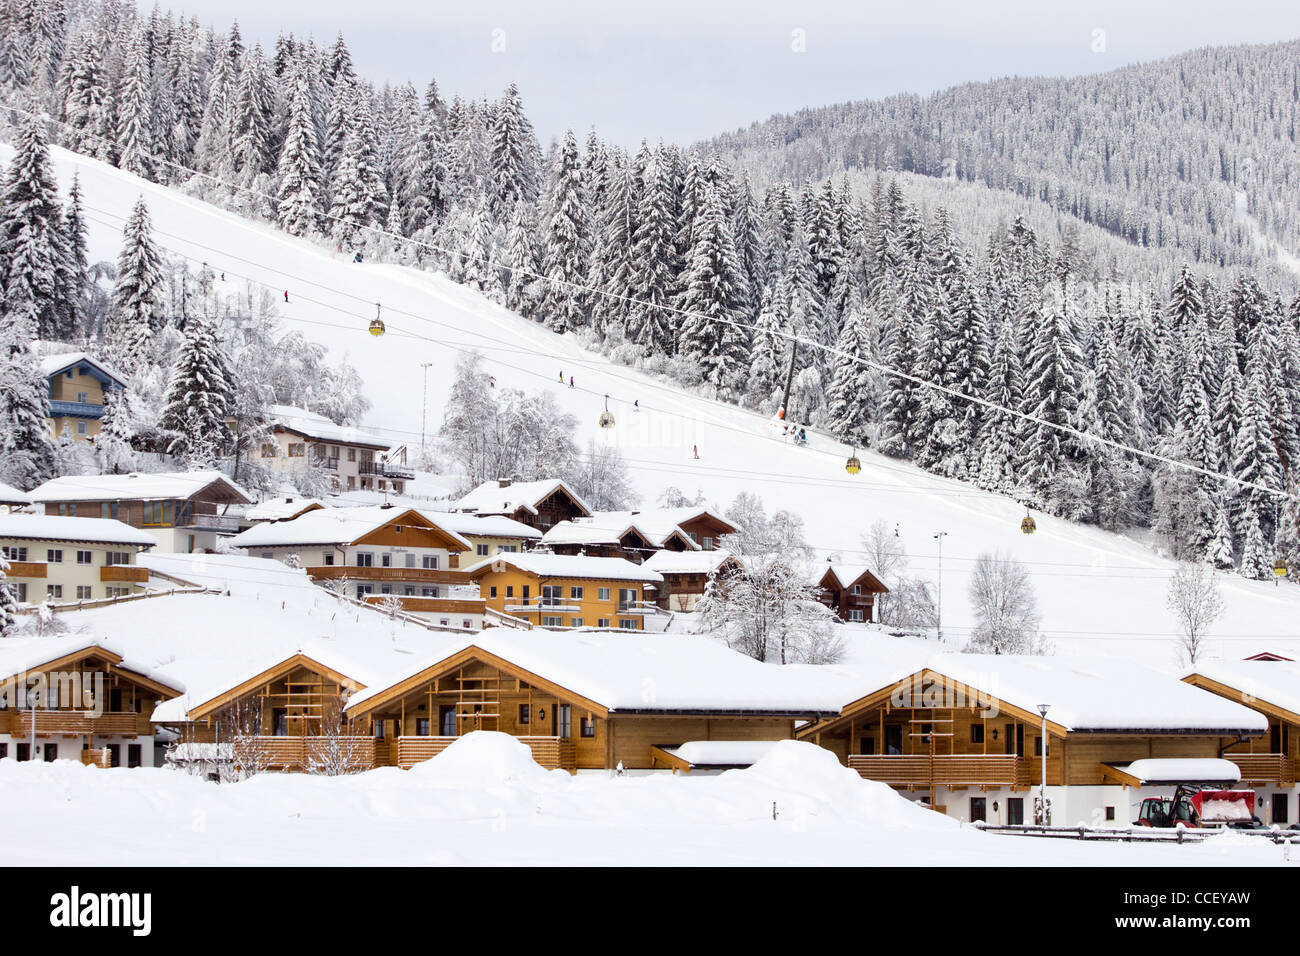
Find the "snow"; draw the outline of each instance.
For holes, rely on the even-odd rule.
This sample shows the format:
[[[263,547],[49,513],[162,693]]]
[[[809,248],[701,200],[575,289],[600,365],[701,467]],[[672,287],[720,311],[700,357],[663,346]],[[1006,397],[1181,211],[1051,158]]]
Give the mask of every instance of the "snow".
[[[886,865],[903,858],[915,866],[1166,866],[1283,865],[1284,849],[1265,842],[1216,835],[1198,846],[1101,844],[1000,836],[961,825],[839,765],[832,754],[810,744],[783,741],[752,767],[711,776],[569,774],[524,769],[518,745],[475,735],[411,772],[388,767],[344,778],[264,773],[242,783],[216,785],[184,772],[166,768],[96,769],[73,761],[0,761],[0,814],[24,823],[6,833],[5,853],[30,865],[300,865],[327,852],[330,865],[589,865]]]
[[[32,503],[32,499],[27,493],[2,482],[0,482],[0,504],[9,505],[27,505]]]
[[[642,567],[663,574],[707,574],[716,570],[725,562],[731,558],[731,553],[726,550],[675,552],[661,549],[653,554],[643,563]]]
[[[419,508],[420,513],[443,529],[468,537],[488,537],[519,538],[529,540],[541,540],[542,532],[521,522],[503,516],[483,515],[461,512],[432,511],[425,508]]]
[[[1289,711],[1295,715],[1300,715],[1300,662],[1272,661],[1250,661],[1230,662],[1209,661],[1197,663],[1191,672],[1203,676],[1240,692],[1242,701],[1247,704],[1258,701]]]
[[[744,490],[763,496],[768,512],[789,507],[803,515],[808,540],[820,553],[862,558],[861,537],[877,518],[898,526],[898,543],[909,556],[908,574],[936,580],[940,566],[932,534],[945,530],[942,567],[944,632],[961,645],[976,622],[966,591],[976,556],[996,550],[1029,566],[1042,617],[1042,629],[1059,653],[1120,654],[1174,672],[1177,627],[1162,598],[1176,565],[1136,540],[1038,513],[1036,534],[1021,534],[1024,505],[858,447],[862,473],[848,477],[843,464],[850,449],[814,431],[803,448],[772,439],[767,417],[700,397],[582,349],[574,336],[558,336],[440,275],[379,263],[359,264],[265,224],[251,222],[97,161],[53,148],[52,163],[64,192],[78,171],[88,214],[90,260],[116,260],[123,224],[137,196],[146,197],[160,246],[227,273],[226,292],[244,288],[244,276],[279,294],[288,287],[293,302],[277,304],[283,326],[327,347],[332,362],[346,356],[362,376],[373,407],[361,426],[409,440],[420,434],[422,362],[430,362],[428,421],[441,421],[447,396],[456,361],[468,350],[478,350],[499,388],[549,390],[561,409],[578,417],[577,442],[613,443],[627,459],[642,502],[653,502],[668,484],[702,496],[716,511]],[[1225,613],[1208,635],[1208,655],[1234,660],[1267,646],[1300,657],[1300,587],[1221,576]],[[388,334],[376,340],[365,331],[376,301],[381,301]],[[596,425],[607,395],[618,425],[606,431]],[[13,149],[3,146],[0,161],[8,162]]]
[[[90,356],[84,352],[78,351],[48,355],[41,358],[39,364],[40,374],[47,378],[72,366],[85,363],[93,366],[116,381],[120,385],[124,385],[128,379],[105,363]]]
[[[1050,704],[1047,720],[1073,731],[1195,730],[1232,733],[1267,731],[1267,718],[1249,708],[1182,682],[1174,677],[1124,659],[1088,657],[946,654],[928,660],[927,668],[1037,715],[1039,703]]]
[[[1116,766],[1117,770],[1127,773],[1145,784],[1189,783],[1194,784],[1234,784],[1240,781],[1240,770],[1232,761],[1224,759],[1204,758],[1147,758],[1137,760],[1126,766]]]
[[[830,564],[815,566],[811,569],[810,580],[812,584],[819,584],[829,569],[842,588],[848,588],[866,573],[876,573],[867,565],[854,565],[834,563]]]
[[[10,513],[0,515],[0,538],[25,538],[45,540],[149,546],[155,546],[157,541],[151,534],[114,519]]]
[[[251,503],[251,497],[222,473],[215,471],[207,471],[63,476],[49,480],[30,492],[31,500],[42,503],[51,502],[180,499],[188,499],[217,482],[223,483],[247,503]]]
[[[506,565],[547,578],[579,578],[661,583],[663,579],[659,573],[621,558],[559,555],[539,552],[523,552],[519,553],[503,553],[476,563],[464,569],[465,574],[474,575],[478,570]]]
[[[84,635],[66,635],[51,637],[20,637],[8,638],[0,642],[0,680],[7,680],[38,669],[55,660],[95,647],[121,658],[121,667],[180,691],[186,687],[173,676],[154,666],[145,659],[135,656],[118,641],[90,638]]]
[[[559,685],[614,712],[666,712],[785,714],[805,716],[838,713],[849,690],[841,674],[827,669],[782,667],[761,663],[729,649],[713,638],[691,635],[589,632],[521,631],[493,627],[443,654],[414,660],[401,672],[388,675],[390,685],[433,667],[466,647],[476,647],[531,673]],[[349,709],[361,705],[383,687],[371,687],[349,699]]]
[[[359,428],[338,425],[324,416],[293,406],[273,404],[268,408],[268,421],[312,439],[343,444],[361,445],[373,448],[388,449],[392,443],[375,434]]]
[[[1249,821],[1253,816],[1253,806],[1242,800],[1220,799],[1206,799],[1201,802],[1200,815],[1202,822],[1226,822]]]
[[[767,755],[780,741],[729,741],[705,740],[686,742],[678,746],[664,749],[689,763],[694,767],[749,767]]]
[[[435,520],[417,509],[377,506],[349,508],[324,508],[311,511],[291,520],[259,524],[231,538],[228,544],[239,548],[278,547],[288,546],[350,544],[389,523],[398,522],[401,517],[412,512],[436,524]],[[457,532],[442,528],[466,550],[472,550],[472,545]]]
[[[326,502],[321,499],[303,497],[296,495],[264,500],[244,510],[243,515],[247,520],[256,522],[277,521],[291,518],[310,508],[326,506]]]
[[[530,513],[536,513],[536,505],[561,487],[576,500],[585,513],[591,510],[573,490],[561,479],[513,482],[502,488],[497,480],[484,482],[457,501],[455,507],[458,511],[508,515],[522,509]]]

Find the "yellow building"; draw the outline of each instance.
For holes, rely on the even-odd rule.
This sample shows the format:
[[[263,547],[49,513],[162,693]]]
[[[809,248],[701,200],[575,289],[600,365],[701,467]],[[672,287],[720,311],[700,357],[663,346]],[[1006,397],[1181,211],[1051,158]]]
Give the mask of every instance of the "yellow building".
[[[99,432],[107,396],[113,389],[125,389],[125,381],[108,367],[81,351],[48,356],[40,361],[41,373],[49,383],[50,416],[48,421],[54,437],[65,435],[88,440]]]
[[[141,591],[148,580],[149,572],[136,564],[138,553],[155,545],[154,538],[147,532],[112,519],[10,513],[0,515],[0,550],[9,563],[6,582],[20,603],[39,605],[47,600],[56,605],[124,596]]]
[[[464,569],[467,578],[478,583],[481,596],[488,608],[544,627],[567,628],[588,627],[642,630],[647,613],[657,613],[657,591],[663,580],[661,575],[620,558],[573,556],[528,552],[517,554],[501,554]]]

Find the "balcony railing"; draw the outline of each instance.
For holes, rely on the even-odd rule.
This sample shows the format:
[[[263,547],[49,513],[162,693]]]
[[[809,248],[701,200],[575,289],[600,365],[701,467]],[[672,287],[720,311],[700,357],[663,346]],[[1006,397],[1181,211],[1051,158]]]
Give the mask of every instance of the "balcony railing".
[[[398,597],[401,601],[401,610],[407,613],[440,613],[460,615],[481,615],[485,613],[486,606],[484,600],[449,598],[437,598],[403,595],[372,595],[365,595],[364,600],[370,604],[378,604],[388,597]]]
[[[558,737],[534,736],[519,736],[515,738],[529,747],[534,760],[546,769],[564,769],[573,772],[576,768],[576,747],[573,739],[563,740]],[[456,741],[458,737],[402,736],[397,738],[396,755],[396,766],[408,769],[418,763],[431,759],[439,754]]]
[[[463,572],[435,569],[338,565],[307,567],[308,575],[317,580],[337,580],[345,578],[357,581],[376,581],[418,584],[470,584],[470,580]]]
[[[77,417],[98,419],[103,417],[104,409],[102,405],[98,405],[87,402],[82,402],[58,400],[51,400],[49,404],[50,408],[50,417]]]
[[[1282,754],[1237,754],[1229,753],[1224,755],[1241,770],[1241,783],[1292,785],[1296,782],[1297,761]]]
[[[269,769],[290,770],[303,770],[326,763],[353,770],[369,769],[375,766],[375,740],[368,736],[258,736],[240,745],[258,751],[258,756],[267,763]]]
[[[33,710],[16,710],[8,712],[8,733],[16,737],[22,737],[34,733],[38,736],[77,735],[91,734],[96,735],[148,736],[152,734],[152,726],[147,716],[129,712],[108,712],[96,717],[85,711],[37,709]]]
[[[121,582],[146,583],[149,578],[149,570],[145,567],[130,565],[107,565],[100,568],[100,582]]]
[[[48,564],[41,562],[20,562],[14,561],[9,563],[7,574],[8,578],[47,578]]]
[[[361,460],[358,464],[359,474],[409,480],[414,479],[414,469],[402,464],[381,462],[372,460]]]
[[[242,519],[238,516],[232,515],[200,514],[191,513],[181,515],[175,527],[192,530],[207,530],[233,533],[240,531]]]
[[[316,467],[331,471],[337,471],[339,466],[339,459],[336,455],[335,457],[317,457],[312,460]]]
[[[919,787],[942,786],[992,786],[1025,787],[1029,785],[1027,770],[1021,758],[1016,756],[987,755],[849,755],[848,762],[850,769],[856,770],[862,777],[896,786]]]

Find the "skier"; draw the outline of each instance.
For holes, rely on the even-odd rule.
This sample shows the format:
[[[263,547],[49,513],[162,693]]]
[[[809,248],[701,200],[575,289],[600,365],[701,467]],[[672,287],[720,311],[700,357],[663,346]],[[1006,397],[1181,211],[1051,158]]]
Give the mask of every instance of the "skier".
[[[806,434],[804,428],[800,426],[798,434],[798,443],[801,445],[806,445]]]
[[[362,255],[359,251],[354,254],[353,263],[362,263],[363,259]]]
[[[490,387],[495,387],[495,378],[491,376],[490,375],[489,380]]]
[[[559,380],[560,384],[564,384],[564,378],[562,370],[560,370],[559,375]]]
[[[289,304],[289,294],[287,290],[285,290],[284,293],[284,301]]]
[[[225,282],[225,274],[223,271],[221,274],[221,281]]]
[[[634,400],[634,411],[640,412],[639,411],[639,398],[638,400]]]
[[[695,459],[699,459],[698,445],[693,445],[693,453]]]
[[[575,387],[574,383],[574,379],[573,376],[570,376],[569,381],[569,385],[570,389]]]

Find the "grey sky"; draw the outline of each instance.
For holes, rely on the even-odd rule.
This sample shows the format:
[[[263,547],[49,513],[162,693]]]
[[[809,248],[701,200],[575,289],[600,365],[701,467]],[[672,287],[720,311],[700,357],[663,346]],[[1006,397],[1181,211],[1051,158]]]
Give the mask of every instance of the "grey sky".
[[[915,0],[911,2],[664,0],[655,3],[584,0],[562,3],[485,0],[464,3],[364,0],[343,5],[297,0],[175,0],[176,8],[223,29],[236,17],[246,40],[270,45],[281,28],[328,42],[342,28],[359,71],[377,82],[411,80],[421,90],[432,75],[447,94],[494,97],[513,79],[544,142],[571,126],[581,133],[594,124],[603,137],[632,147],[643,137],[689,142],[781,112],[904,91],[926,93],[952,85],[1006,75],[1073,74],[1103,71],[1205,45],[1279,41],[1300,37],[1300,4],[1292,0],[1180,0]],[[794,52],[794,30],[804,30],[805,52]],[[1104,52],[1094,52],[1095,30],[1104,30]]]

